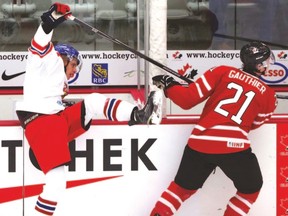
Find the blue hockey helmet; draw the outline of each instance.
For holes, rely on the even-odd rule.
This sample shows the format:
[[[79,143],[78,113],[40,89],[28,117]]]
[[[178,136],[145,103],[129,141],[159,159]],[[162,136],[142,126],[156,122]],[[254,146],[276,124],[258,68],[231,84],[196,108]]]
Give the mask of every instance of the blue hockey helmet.
[[[54,46],[54,48],[59,54],[67,57],[70,62],[72,59],[76,59],[77,61],[77,74],[81,69],[82,65],[82,61],[81,56],[78,51],[73,47],[71,45],[65,44],[58,44]]]

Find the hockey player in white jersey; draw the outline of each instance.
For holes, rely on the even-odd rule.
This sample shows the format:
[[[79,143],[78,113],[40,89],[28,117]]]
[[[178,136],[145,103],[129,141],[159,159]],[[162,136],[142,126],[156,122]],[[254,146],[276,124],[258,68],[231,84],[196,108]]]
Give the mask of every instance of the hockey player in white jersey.
[[[71,15],[69,6],[61,3],[54,3],[48,11],[43,13],[41,17],[42,21],[35,34],[30,45],[26,68],[26,73],[23,88],[24,93],[23,101],[16,103],[16,111],[21,124],[25,131],[25,135],[41,169],[45,175],[45,185],[42,192],[39,196],[32,216],[54,215],[59,197],[66,190],[66,184],[64,164],[70,162],[70,155],[68,143],[89,129],[92,118],[103,115],[108,119],[114,121],[127,121],[129,125],[140,124],[158,124],[161,120],[161,97],[154,92],[150,93],[146,104],[142,110],[133,104],[114,98],[110,98],[98,93],[89,94],[83,101],[76,103],[71,106],[65,106],[62,99],[69,93],[68,80],[81,70],[82,62],[78,51],[72,47],[66,44],[59,44],[54,46],[51,41],[54,29],[60,24],[66,20],[67,16]]]

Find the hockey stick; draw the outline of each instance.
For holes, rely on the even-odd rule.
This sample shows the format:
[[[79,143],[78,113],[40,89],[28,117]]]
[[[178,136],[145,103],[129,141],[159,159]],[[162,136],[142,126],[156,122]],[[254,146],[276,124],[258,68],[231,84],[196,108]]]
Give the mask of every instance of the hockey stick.
[[[288,99],[288,95],[277,95],[276,93],[276,97],[279,99]]]
[[[112,42],[117,44],[128,50],[138,56],[146,60],[162,69],[175,76],[183,80],[189,84],[193,82],[193,81],[179,74],[175,71],[168,67],[153,59],[134,49],[130,47],[124,43],[115,38],[112,37],[86,23],[81,20],[77,18],[72,15],[69,15],[68,18],[69,19],[75,22],[88,30],[89,30],[107,39]]]
[[[193,81],[179,74],[175,71],[168,67],[138,51],[130,47],[124,43],[117,39],[110,36],[86,23],[83,21],[77,18],[72,15],[69,15],[68,18],[69,19],[75,22],[86,29],[95,33],[110,41],[119,45],[133,53],[138,56],[146,60],[173,75],[183,80],[189,84],[194,82]],[[288,99],[288,96],[280,95],[276,95],[277,98],[282,99]]]

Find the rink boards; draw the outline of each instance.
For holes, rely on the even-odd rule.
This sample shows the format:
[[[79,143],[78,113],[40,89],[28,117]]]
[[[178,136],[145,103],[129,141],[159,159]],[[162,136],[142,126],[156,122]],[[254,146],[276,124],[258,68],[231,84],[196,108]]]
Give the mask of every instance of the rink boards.
[[[147,216],[160,195],[174,177],[176,172],[187,140],[194,124],[183,123],[178,124],[171,122],[155,126],[139,125],[130,127],[123,124],[107,124],[95,121],[88,132],[69,143],[73,162],[67,167],[67,191],[59,202],[55,216],[68,215],[83,215],[88,216],[92,215],[119,216]],[[29,146],[23,135],[23,131],[16,121],[0,124],[0,158],[1,162],[0,171],[0,216],[30,216],[38,195],[41,191],[43,183],[43,174],[35,166],[35,162],[29,156]],[[268,123],[250,134],[253,152],[257,155],[261,167],[264,180],[264,185],[257,201],[252,208],[250,215],[255,216],[284,216],[288,208],[288,123],[279,121]],[[229,198],[235,194],[235,189],[232,183],[223,173],[220,169],[216,169],[216,173],[210,175],[204,186],[198,193],[185,202],[176,216],[194,215],[199,216],[222,216]]]

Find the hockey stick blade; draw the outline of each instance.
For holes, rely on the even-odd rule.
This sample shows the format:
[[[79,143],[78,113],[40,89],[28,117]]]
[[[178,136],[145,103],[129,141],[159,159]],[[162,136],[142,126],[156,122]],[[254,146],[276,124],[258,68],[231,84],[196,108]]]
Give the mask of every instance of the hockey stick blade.
[[[288,95],[277,95],[275,96],[279,99],[288,99]]]
[[[138,51],[134,49],[117,39],[110,36],[83,21],[77,18],[72,15],[68,15],[67,18],[75,22],[86,29],[95,33],[110,41],[119,45],[133,53],[138,56],[157,66],[162,69],[175,76],[183,80],[189,84],[193,82],[193,81],[181,75],[175,71],[168,67],[153,59]]]

